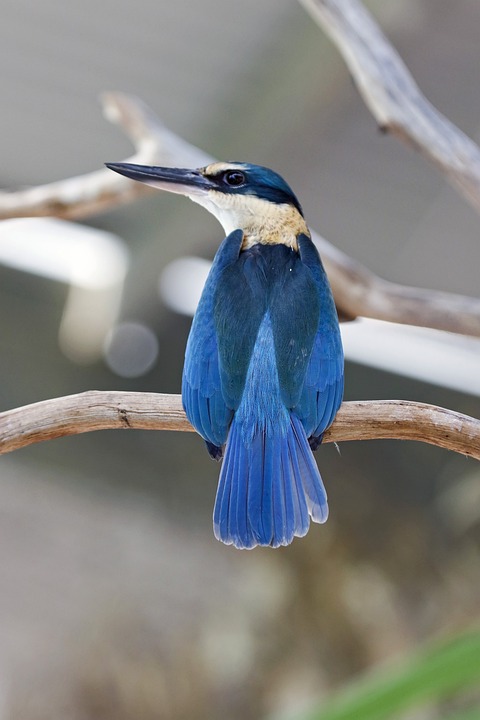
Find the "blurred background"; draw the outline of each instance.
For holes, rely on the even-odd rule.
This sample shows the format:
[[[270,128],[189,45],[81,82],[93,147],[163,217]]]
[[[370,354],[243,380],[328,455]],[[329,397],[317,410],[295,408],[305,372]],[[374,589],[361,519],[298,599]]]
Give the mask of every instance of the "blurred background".
[[[187,718],[232,719],[301,711],[364,670],[405,656],[426,639],[465,627],[479,616],[480,468],[471,460],[424,444],[377,441],[322,447],[317,457],[330,498],[331,519],[285,549],[242,552],[222,546],[213,538],[211,517],[219,469],[195,434],[99,432],[42,444],[2,458],[0,472],[0,719],[142,720]],[[97,95],[107,89],[134,93],[147,102],[170,128],[216,157],[268,165],[282,174],[298,194],[310,226],[381,276],[402,283],[473,295],[479,292],[478,216],[419,155],[377,130],[335,49],[297,3],[287,0],[237,2],[176,0],[33,2],[5,0],[0,24],[1,154],[0,186],[7,191],[82,174],[131,155],[130,142],[102,117]],[[191,319],[171,309],[172,262],[188,256],[210,260],[224,235],[211,216],[184,199],[158,194],[78,224],[33,225],[20,233],[0,224],[0,406],[2,410],[48,398],[93,389],[179,392],[183,354]],[[369,4],[429,99],[469,135],[480,140],[480,5],[474,0],[386,0]],[[405,342],[397,367],[383,366],[373,344],[364,363],[346,363],[346,399],[400,398],[428,402],[479,416],[478,382],[454,359],[458,346],[453,341],[453,360],[433,384],[401,368],[421,363],[418,348]],[[442,718],[442,710],[428,705],[415,718]]]

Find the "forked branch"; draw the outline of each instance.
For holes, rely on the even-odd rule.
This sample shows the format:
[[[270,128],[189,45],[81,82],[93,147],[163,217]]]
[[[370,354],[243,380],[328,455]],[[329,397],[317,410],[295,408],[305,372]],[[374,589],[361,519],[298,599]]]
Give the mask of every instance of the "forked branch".
[[[90,391],[84,393],[52,399],[0,413],[0,454],[11,452],[31,444],[66,436],[107,429],[131,429],[193,431],[184,413],[179,395],[106,391]],[[342,442],[352,440],[392,439],[415,440],[436,445],[480,460],[480,420],[446,409],[426,404],[397,400],[377,401],[345,402],[340,409],[332,426],[325,434],[324,442]]]

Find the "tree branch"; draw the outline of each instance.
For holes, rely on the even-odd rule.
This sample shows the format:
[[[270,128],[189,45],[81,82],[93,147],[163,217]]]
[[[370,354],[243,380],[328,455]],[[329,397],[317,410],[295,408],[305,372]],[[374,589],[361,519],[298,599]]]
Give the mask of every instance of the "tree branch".
[[[31,444],[66,436],[106,429],[130,429],[194,431],[183,412],[180,395],[107,391],[90,391],[82,393],[48,400],[0,413],[0,454],[11,452]],[[347,402],[342,405],[332,426],[325,434],[324,442],[340,442],[352,440],[391,439],[415,440],[436,445],[480,460],[480,420],[446,409],[426,404],[397,400],[375,401]]]
[[[339,313],[353,319],[358,316],[403,324],[425,327],[469,336],[480,337],[480,299],[457,294],[407,286],[385,280],[372,272],[359,262],[342,252],[313,230],[312,237],[318,248],[325,266]]]
[[[455,188],[480,212],[480,148],[434,107],[421,92],[402,60],[368,12],[358,0],[298,0],[335,44],[343,57],[367,106],[383,130],[389,131],[414,147],[436,164]]]
[[[375,275],[360,263],[343,253],[318,234],[312,233],[321,253],[340,314],[352,319],[360,316],[426,327],[480,337],[480,299],[442,292],[409,287],[389,282]],[[106,170],[96,172],[39,187],[12,193],[0,193],[0,219],[41,215],[52,215],[67,218],[78,218],[113,207],[153,190],[140,183],[134,183]],[[133,141],[138,152],[128,160],[139,163],[197,167],[213,162],[213,158],[165,128],[144,103],[132,96],[110,92],[101,96],[106,117],[119,125]]]
[[[15,192],[0,192],[0,219],[39,216],[52,216],[68,219],[77,219],[99,213],[155,191],[140,183],[128,182],[105,168],[94,172]],[[171,132],[161,124],[149,107],[137,98],[120,93],[106,92],[100,97],[105,117],[122,129],[135,147],[136,153],[128,158],[128,162],[151,165],[158,164],[172,165],[193,162],[199,166],[209,163],[208,156]]]

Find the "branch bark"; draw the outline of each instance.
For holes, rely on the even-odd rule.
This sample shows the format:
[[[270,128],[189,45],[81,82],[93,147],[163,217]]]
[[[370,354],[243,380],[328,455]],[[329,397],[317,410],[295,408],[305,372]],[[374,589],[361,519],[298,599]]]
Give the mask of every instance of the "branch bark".
[[[82,393],[48,400],[0,413],[0,454],[11,452],[32,444],[66,436],[107,429],[129,429],[194,431],[183,412],[180,395],[107,391],[90,391]],[[325,434],[324,442],[341,442],[353,440],[390,439],[416,440],[436,445],[480,460],[480,420],[446,409],[426,404],[397,400],[376,401],[346,402],[342,405],[332,426]]]
[[[312,233],[321,253],[330,281],[340,315],[351,319],[361,316],[431,328],[480,337],[480,299],[442,292],[399,285],[378,277],[364,266],[338,249],[317,233]],[[72,219],[96,213],[129,201],[141,195],[155,191],[140,183],[133,183],[105,169],[96,172],[39,187],[12,193],[0,193],[0,219],[15,217],[52,215]],[[214,159],[165,128],[144,103],[133,96],[111,92],[103,94],[102,99],[105,116],[123,129],[135,145],[137,152],[128,161],[137,163],[197,167],[207,164]]]
[[[358,0],[298,0],[334,43],[343,57],[367,106],[382,130],[388,131],[411,145],[436,164],[455,188],[480,212],[480,150],[477,145],[434,107],[421,92],[407,68],[369,13]]]

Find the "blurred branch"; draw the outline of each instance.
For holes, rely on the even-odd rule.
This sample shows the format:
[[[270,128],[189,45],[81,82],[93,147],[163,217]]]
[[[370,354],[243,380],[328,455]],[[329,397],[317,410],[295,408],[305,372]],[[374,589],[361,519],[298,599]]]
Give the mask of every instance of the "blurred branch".
[[[139,183],[127,182],[105,168],[94,172],[23,190],[12,192],[0,192],[0,220],[12,218],[39,216],[52,216],[69,219],[76,219],[99,213],[153,191],[146,186]],[[101,101],[105,117],[123,130],[135,147],[136,153],[128,158],[128,162],[151,165],[160,163],[175,164],[184,157],[186,162],[194,156],[198,165],[206,164],[208,157],[185,141],[179,138],[162,125],[150,109],[139,99],[120,93],[111,92],[102,94]]]
[[[0,413],[0,454],[7,453],[35,443],[71,435],[106,429],[130,429],[194,431],[183,412],[180,395],[107,391],[91,391],[83,393],[52,399]],[[325,434],[324,442],[340,442],[352,440],[392,439],[415,440],[433,444],[480,460],[480,421],[453,411],[426,404],[397,400],[348,402],[342,405],[332,426]]]
[[[369,13],[358,0],[298,0],[336,45],[347,65],[367,106],[377,121],[381,129],[392,133],[413,146],[437,165],[456,189],[480,212],[480,149],[474,142],[435,108],[423,95],[400,57],[384,35]]]
[[[426,327],[480,337],[480,300],[459,295],[404,286],[386,281],[371,272],[360,263],[343,253],[318,234],[312,233],[321,253],[331,284],[340,315],[351,319],[360,316]],[[54,215],[59,217],[76,218],[102,211],[153,191],[145,185],[131,182],[107,170],[100,171],[35,188],[11,193],[0,193],[0,219],[38,215]],[[101,96],[106,117],[121,127],[133,142],[138,152],[128,160],[136,163],[196,167],[207,164],[214,159],[165,128],[146,105],[137,98],[120,93],[109,92]]]
[[[358,316],[374,319],[429,328],[476,337],[480,337],[480,299],[457,294],[407,286],[391,282],[376,275],[359,262],[341,251],[312,230],[312,237],[319,250],[326,269],[340,316],[344,314],[347,318],[353,319]]]

